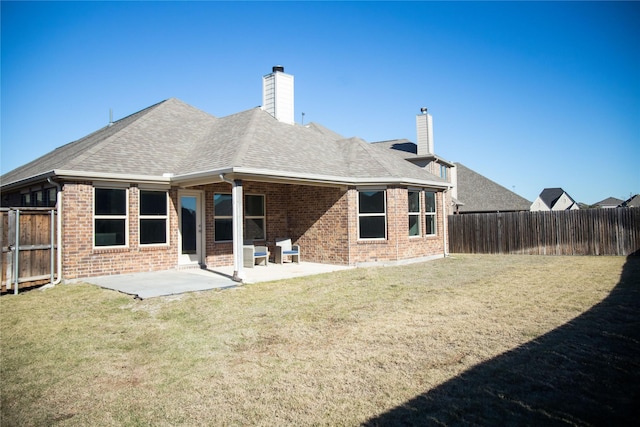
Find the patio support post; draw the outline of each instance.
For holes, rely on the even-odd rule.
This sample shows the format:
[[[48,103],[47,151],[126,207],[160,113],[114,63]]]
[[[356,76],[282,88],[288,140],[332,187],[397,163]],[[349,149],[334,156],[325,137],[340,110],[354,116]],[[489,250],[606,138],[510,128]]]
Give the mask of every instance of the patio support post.
[[[232,201],[233,209],[232,216],[233,238],[234,271],[233,276],[233,281],[242,282],[245,277],[243,269],[244,262],[243,261],[243,187],[242,180],[232,180]]]

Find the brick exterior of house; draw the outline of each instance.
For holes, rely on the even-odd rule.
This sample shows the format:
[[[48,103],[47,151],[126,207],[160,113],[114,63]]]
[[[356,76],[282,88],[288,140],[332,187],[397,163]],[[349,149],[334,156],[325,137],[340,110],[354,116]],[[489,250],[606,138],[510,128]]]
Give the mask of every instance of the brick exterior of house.
[[[358,240],[358,190],[354,187],[345,188],[252,182],[244,181],[243,193],[265,195],[266,243],[273,246],[276,238],[288,237],[301,246],[302,261],[350,265],[364,263],[401,261],[444,254],[446,234],[442,203],[450,206],[450,194],[436,191],[436,233],[433,237],[424,235],[413,237],[408,236],[408,206],[407,187],[388,187],[386,191],[387,238],[382,240]],[[94,276],[150,271],[174,268],[178,266],[179,236],[177,211],[179,191],[176,187],[169,190],[169,242],[162,245],[139,245],[139,187],[133,183],[128,189],[128,243],[126,247],[96,248],[93,244],[93,186],[91,182],[65,182],[63,192],[63,276],[65,280]],[[204,205],[204,230],[205,234],[204,261],[208,266],[215,267],[233,264],[232,242],[215,242],[214,223],[214,193],[231,193],[231,186],[225,182],[189,188],[201,191]],[[421,230],[425,230],[425,216],[421,214]],[[424,206],[424,193],[421,197]]]

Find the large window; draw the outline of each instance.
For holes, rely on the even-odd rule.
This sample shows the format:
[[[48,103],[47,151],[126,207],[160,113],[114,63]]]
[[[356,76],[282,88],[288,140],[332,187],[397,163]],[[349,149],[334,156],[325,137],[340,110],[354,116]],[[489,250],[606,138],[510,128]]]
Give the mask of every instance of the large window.
[[[408,220],[409,236],[420,236],[420,221],[421,217],[420,200],[420,192],[416,191],[408,190]]]
[[[436,235],[436,202],[435,193],[427,191],[425,193],[425,214],[426,226],[425,235]]]
[[[154,191],[140,190],[139,215],[139,236],[141,245],[154,244],[165,244],[168,242],[167,235],[168,226],[167,203],[167,193],[164,191]]]
[[[265,214],[265,199],[264,195],[246,195],[244,200],[245,218],[244,238],[247,240],[262,240],[266,239],[266,229],[265,225],[266,221]]]
[[[266,240],[265,195],[245,195],[244,200],[244,240]],[[215,193],[214,196],[214,212],[215,242],[233,241],[232,210],[232,194]]]
[[[94,188],[94,244],[96,247],[107,246],[125,246],[127,243],[127,189]]]
[[[358,191],[358,201],[359,239],[386,239],[386,203],[384,190],[374,190],[370,191]]]
[[[222,194],[216,193],[214,196],[214,233],[216,242],[232,241],[233,237],[232,218],[232,194]]]

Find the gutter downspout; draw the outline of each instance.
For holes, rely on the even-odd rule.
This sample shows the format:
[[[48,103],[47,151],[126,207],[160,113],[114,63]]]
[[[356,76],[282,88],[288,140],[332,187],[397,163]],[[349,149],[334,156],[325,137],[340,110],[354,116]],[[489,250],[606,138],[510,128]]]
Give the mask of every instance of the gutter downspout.
[[[42,287],[45,288],[52,287],[60,283],[62,279],[62,188],[60,184],[52,180],[50,176],[46,179],[49,183],[55,186],[57,190],[56,197],[57,225],[56,229],[57,235],[57,278],[50,283]],[[52,274],[52,280],[53,278],[53,272]]]
[[[234,271],[232,280],[242,283],[245,278],[246,278],[243,269],[244,265],[243,252],[243,225],[242,221],[243,213],[243,203],[242,180],[231,180],[226,178],[224,174],[220,174],[219,176],[221,180],[232,185],[232,217],[233,239],[233,247]]]

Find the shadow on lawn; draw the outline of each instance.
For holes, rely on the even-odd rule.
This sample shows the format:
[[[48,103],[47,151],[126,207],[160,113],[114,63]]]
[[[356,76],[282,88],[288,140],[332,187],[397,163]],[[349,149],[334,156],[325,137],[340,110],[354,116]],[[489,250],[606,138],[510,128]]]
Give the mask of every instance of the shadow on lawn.
[[[412,425],[608,425],[635,425],[640,419],[640,257],[628,257],[623,269],[620,281],[607,298],[570,322],[536,339],[473,368],[443,384],[416,397],[400,406],[366,422],[365,426]]]

